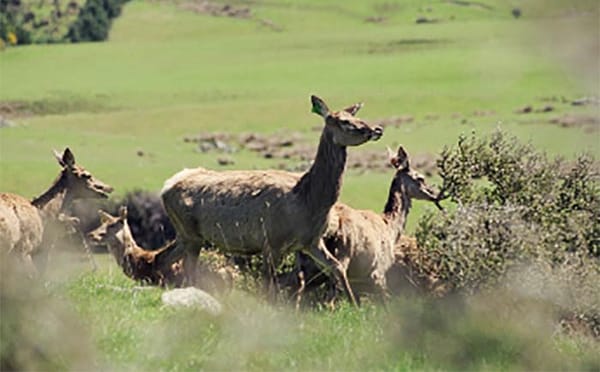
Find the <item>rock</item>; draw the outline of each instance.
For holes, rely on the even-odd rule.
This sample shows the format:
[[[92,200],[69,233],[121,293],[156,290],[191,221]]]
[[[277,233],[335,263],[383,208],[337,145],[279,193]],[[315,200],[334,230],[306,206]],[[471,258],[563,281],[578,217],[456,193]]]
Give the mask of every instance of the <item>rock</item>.
[[[10,121],[2,116],[0,116],[0,128],[9,127],[13,127],[17,125],[14,122]]]
[[[222,306],[216,299],[206,292],[194,287],[187,287],[185,288],[178,288],[166,291],[161,295],[161,299],[164,305],[172,307],[198,308],[199,309],[205,311],[211,315],[216,316],[222,314]]]
[[[536,112],[541,113],[545,113],[554,111],[554,107],[551,105],[547,105],[537,110],[536,111]]]
[[[435,23],[439,22],[439,20],[434,18],[430,18],[422,16],[420,17],[418,17],[415,22],[418,24],[422,24]]]
[[[516,110],[515,113],[524,114],[530,113],[533,112],[533,107],[531,105],[527,105],[521,108]]]
[[[595,97],[581,97],[583,98],[576,99],[571,102],[571,105],[576,106],[583,106],[591,104],[594,105],[600,105],[600,99],[599,99]]]
[[[235,163],[233,159],[231,158],[226,157],[222,157],[217,159],[218,164],[221,166],[233,165]]]

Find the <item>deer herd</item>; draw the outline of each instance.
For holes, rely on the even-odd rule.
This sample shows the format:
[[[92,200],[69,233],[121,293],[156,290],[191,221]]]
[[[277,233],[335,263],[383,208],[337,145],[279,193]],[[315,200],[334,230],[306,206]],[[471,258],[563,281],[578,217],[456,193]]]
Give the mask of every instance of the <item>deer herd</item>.
[[[245,256],[260,255],[263,275],[268,293],[272,295],[281,287],[291,290],[298,307],[304,294],[326,284],[328,303],[336,298],[338,289],[342,289],[351,303],[358,304],[362,294],[372,294],[383,300],[390,296],[386,275],[395,262],[396,252],[413,199],[431,201],[441,210],[439,194],[426,184],[424,177],[411,168],[408,154],[401,145],[395,154],[390,151],[389,161],[395,170],[382,213],[355,209],[338,201],[349,146],[357,146],[380,139],[384,130],[355,116],[363,104],[356,104],[336,112],[330,110],[322,99],[312,95],[312,111],[323,118],[324,123],[316,155],[310,169],[303,174],[274,170],[246,170],[216,171],[203,168],[184,169],[165,181],[161,196],[164,208],[176,231],[176,239],[158,250],[145,250],[135,242],[127,221],[127,208],[121,207],[117,217],[100,210],[100,225],[86,236],[93,242],[106,246],[126,275],[135,280],[163,286],[203,285],[204,276],[198,268],[201,248],[209,245],[226,255]],[[48,190],[31,201],[16,194],[0,193],[0,247],[3,258],[16,258],[30,278],[43,275],[49,256],[60,235],[77,229],[78,219],[67,214],[73,200],[87,198],[106,198],[113,189],[76,164],[73,154],[68,148],[56,156],[62,171]],[[295,257],[294,269],[284,274],[277,274],[283,259],[291,254]]]

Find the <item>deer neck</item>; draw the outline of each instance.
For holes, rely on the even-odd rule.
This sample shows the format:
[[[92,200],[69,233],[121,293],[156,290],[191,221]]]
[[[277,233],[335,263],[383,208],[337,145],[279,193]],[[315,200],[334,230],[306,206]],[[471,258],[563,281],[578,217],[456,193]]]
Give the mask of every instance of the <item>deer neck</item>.
[[[32,205],[44,212],[45,215],[55,218],[64,210],[70,201],[70,197],[68,196],[66,184],[66,178],[64,174],[61,174],[54,182],[52,186],[45,192],[43,194],[32,200]]]
[[[310,213],[316,220],[325,218],[337,200],[339,196],[342,183],[342,177],[346,163],[347,153],[346,147],[339,146],[334,143],[331,134],[324,130],[321,136],[316,156],[311,167],[301,178],[295,186],[293,190],[306,204],[310,211]]]
[[[396,240],[398,239],[404,230],[406,222],[406,218],[411,208],[411,201],[404,191],[402,186],[398,189],[395,188],[393,182],[392,184],[384,210],[383,215],[394,234]]]

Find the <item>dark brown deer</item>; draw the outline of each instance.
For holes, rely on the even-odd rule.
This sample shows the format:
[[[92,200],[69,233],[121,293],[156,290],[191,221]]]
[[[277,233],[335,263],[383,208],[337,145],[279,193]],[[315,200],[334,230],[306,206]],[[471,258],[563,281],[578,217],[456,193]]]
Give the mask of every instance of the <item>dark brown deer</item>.
[[[314,162],[310,169],[298,179],[297,175],[280,171],[214,171],[201,168],[183,170],[166,181],[162,193],[163,204],[177,232],[178,243],[186,253],[184,264],[188,277],[192,274],[201,248],[208,240],[224,252],[249,255],[262,254],[265,278],[272,284],[275,279],[275,269],[285,255],[292,251],[303,250],[329,271],[343,284],[347,294],[354,303],[354,297],[342,267],[326,248],[320,238],[326,227],[330,209],[338,199],[347,155],[347,146],[355,146],[380,138],[383,132],[381,127],[370,125],[354,116],[361,106],[357,104],[338,112],[331,112],[321,98],[312,95],[312,111],[323,117],[325,123]]]

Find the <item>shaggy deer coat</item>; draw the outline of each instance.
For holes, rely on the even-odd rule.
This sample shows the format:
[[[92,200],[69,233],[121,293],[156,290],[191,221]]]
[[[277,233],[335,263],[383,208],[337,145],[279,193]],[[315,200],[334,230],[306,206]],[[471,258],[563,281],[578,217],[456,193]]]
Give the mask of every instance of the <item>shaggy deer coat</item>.
[[[338,259],[347,275],[354,293],[378,293],[383,299],[389,295],[386,280],[386,274],[395,261],[394,249],[403,231],[410,208],[412,199],[432,201],[440,208],[436,193],[427,185],[423,176],[410,168],[408,155],[401,145],[396,155],[390,158],[390,162],[397,169],[389,189],[389,195],[382,215],[369,210],[357,210],[338,202],[332,210],[328,227],[322,238],[327,248]],[[307,288],[314,288],[324,282],[323,274],[311,259],[303,255],[298,255],[298,290],[297,305],[300,300],[306,283]]]
[[[162,193],[163,204],[177,232],[178,244],[182,244],[187,254],[184,264],[188,273],[194,267],[201,247],[208,240],[224,252],[240,254],[263,254],[263,271],[268,281],[275,280],[275,269],[287,253],[297,250],[304,250],[320,264],[333,269],[334,276],[342,282],[349,297],[353,299],[350,287],[334,257],[327,251],[320,238],[326,227],[329,211],[338,198],[347,156],[346,147],[360,145],[368,141],[379,139],[383,132],[382,128],[372,126],[354,116],[362,105],[355,105],[338,112],[330,112],[326,104],[318,97],[312,96],[313,111],[323,117],[325,122],[314,163],[308,171],[299,179],[294,174],[278,171],[231,171],[219,172],[200,168],[184,170],[166,181]]]
[[[18,257],[23,260],[30,274],[34,274],[45,265],[49,249],[42,249],[42,245],[48,246],[54,243],[57,229],[63,229],[66,223],[73,223],[70,217],[67,217],[62,213],[68,209],[73,200],[84,198],[106,198],[113,188],[96,179],[82,167],[75,164],[75,159],[71,151],[67,148],[62,155],[55,154],[62,171],[49,189],[40,196],[31,201],[19,195],[6,193],[0,193],[0,250],[3,254],[7,254]],[[33,262],[34,257],[39,260],[37,269]]]

